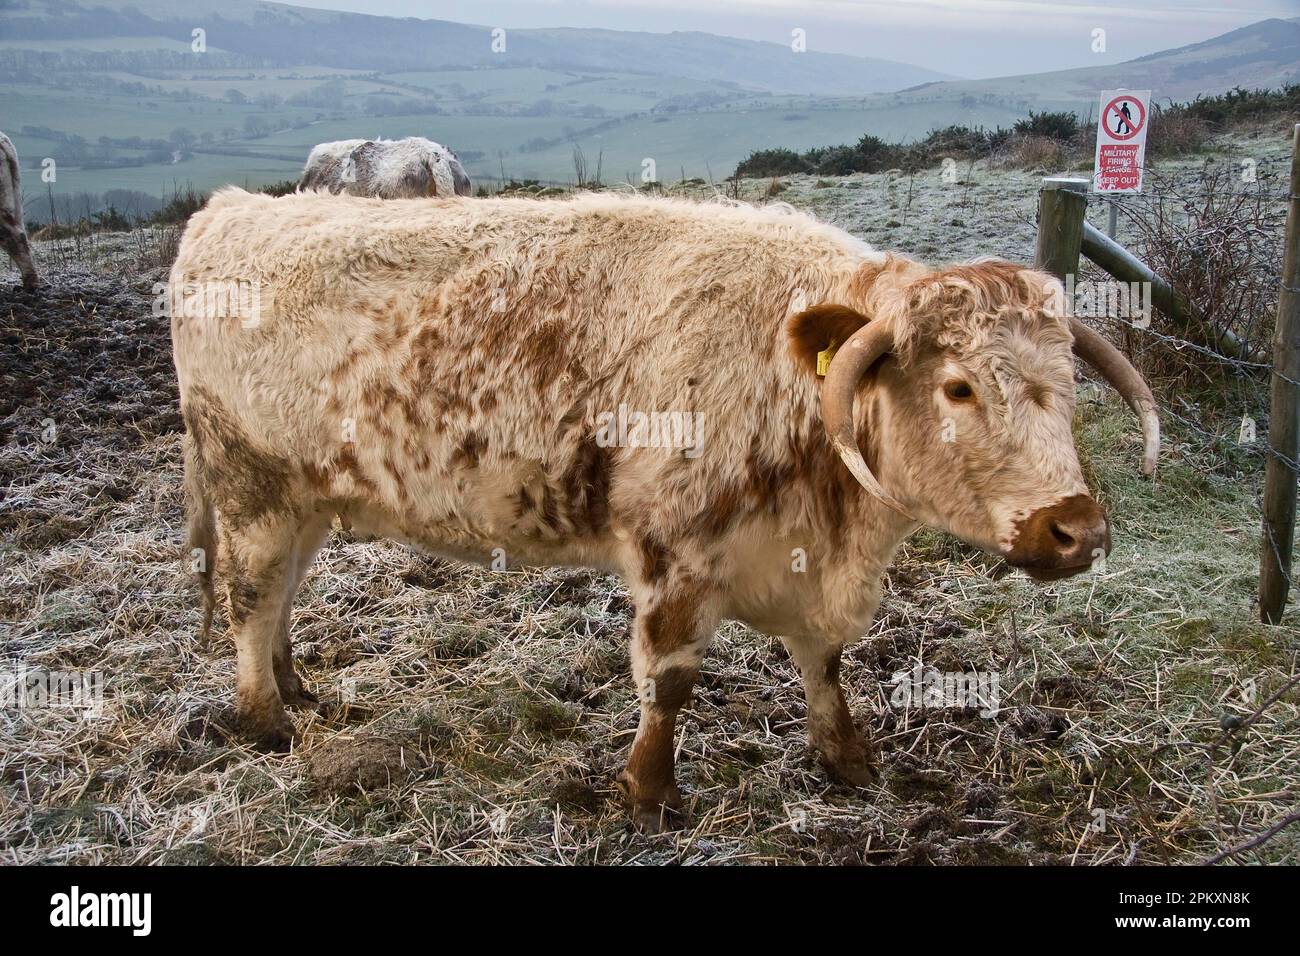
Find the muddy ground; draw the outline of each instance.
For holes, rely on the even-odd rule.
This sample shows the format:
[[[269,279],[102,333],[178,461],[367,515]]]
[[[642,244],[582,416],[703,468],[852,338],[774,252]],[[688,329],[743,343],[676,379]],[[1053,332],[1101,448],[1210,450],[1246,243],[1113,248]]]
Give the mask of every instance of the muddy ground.
[[[222,630],[207,648],[197,642],[197,595],[181,566],[180,429],[166,320],[151,313],[150,276],[110,257],[93,272],[46,260],[49,288],[37,296],[0,281],[0,654],[10,667],[100,671],[108,682],[101,716],[46,709],[0,712],[0,860],[7,863],[756,862],[861,864],[1193,862],[1255,834],[1297,801],[1300,727],[1292,694],[1252,724],[1240,748],[1212,748],[1226,716],[1242,719],[1296,671],[1297,631],[1254,623],[1257,475],[1229,467],[1174,426],[1156,483],[1136,479],[1137,430],[1114,396],[1082,402],[1077,433],[1088,474],[1113,513],[1116,550],[1102,574],[1041,588],[941,534],[919,534],[890,573],[887,598],[869,636],[847,656],[843,674],[855,718],[882,749],[882,778],[865,791],[830,785],[804,741],[799,679],[780,642],[731,623],[723,627],[679,728],[679,775],[691,815],[687,829],[651,838],[632,832],[613,783],[637,724],[626,649],[630,604],[616,579],[565,569],[493,573],[335,534],[300,592],[293,623],[300,668],[327,705],[321,715],[295,715],[303,740],[287,757],[251,752],[232,731],[233,651]],[[1001,708],[991,717],[972,709],[895,705],[890,679],[918,665],[1000,674]],[[908,213],[938,238],[954,216],[933,195]],[[1285,833],[1242,860],[1296,862],[1297,839]],[[1004,203],[1032,205],[1032,184],[1000,181]],[[796,177],[785,200],[833,191]],[[991,251],[1025,258],[1021,228]],[[841,206],[866,187],[836,186]]]

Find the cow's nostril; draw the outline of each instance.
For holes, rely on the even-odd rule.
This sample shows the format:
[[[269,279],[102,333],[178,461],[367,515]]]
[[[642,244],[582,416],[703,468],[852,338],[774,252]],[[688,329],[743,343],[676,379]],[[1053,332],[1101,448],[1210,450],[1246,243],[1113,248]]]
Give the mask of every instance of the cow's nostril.
[[[1063,549],[1067,549],[1072,548],[1076,545],[1077,541],[1074,535],[1058,522],[1052,521],[1050,527],[1050,531],[1057,544]]]

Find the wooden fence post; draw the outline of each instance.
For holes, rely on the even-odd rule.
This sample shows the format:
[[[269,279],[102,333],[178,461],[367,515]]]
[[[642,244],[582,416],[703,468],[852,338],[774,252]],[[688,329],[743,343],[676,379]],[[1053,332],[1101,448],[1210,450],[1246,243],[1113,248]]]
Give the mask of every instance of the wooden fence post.
[[[1273,371],[1269,428],[1269,452],[1265,473],[1259,595],[1261,620],[1270,624],[1280,623],[1289,591],[1296,517],[1298,472],[1294,466],[1300,446],[1300,374],[1300,127],[1299,123],[1294,129],[1293,148],[1282,278],[1274,340]]]
[[[1035,268],[1045,271],[1064,281],[1071,275],[1077,275],[1081,249],[1089,180],[1065,177],[1048,177],[1043,180],[1039,197],[1039,218],[1035,262]]]

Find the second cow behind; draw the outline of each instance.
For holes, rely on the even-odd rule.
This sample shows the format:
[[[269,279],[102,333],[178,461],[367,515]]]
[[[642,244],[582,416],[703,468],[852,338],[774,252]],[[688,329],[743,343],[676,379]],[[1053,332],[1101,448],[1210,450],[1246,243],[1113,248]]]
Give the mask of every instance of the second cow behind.
[[[395,140],[344,140],[320,144],[313,149],[307,161],[300,183],[302,189],[326,189],[331,192],[387,199],[433,197],[470,196],[473,185],[454,152],[437,143],[419,136]]]

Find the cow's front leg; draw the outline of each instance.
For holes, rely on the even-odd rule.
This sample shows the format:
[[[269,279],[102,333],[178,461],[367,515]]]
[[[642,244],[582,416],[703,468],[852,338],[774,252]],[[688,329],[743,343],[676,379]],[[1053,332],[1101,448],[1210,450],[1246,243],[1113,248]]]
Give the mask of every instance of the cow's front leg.
[[[818,752],[827,771],[838,781],[860,787],[869,785],[875,778],[875,755],[869,737],[859,733],[855,726],[845,700],[839,677],[843,643],[816,637],[782,638],[800,670],[804,684],[809,742]]]
[[[630,801],[634,824],[644,833],[658,833],[679,822],[683,803],[675,781],[674,766],[675,721],[678,713],[690,697],[705,651],[717,625],[716,601],[711,589],[690,573],[673,570],[633,587],[636,606],[631,649],[632,669],[640,703],[640,722],[621,781]]]

